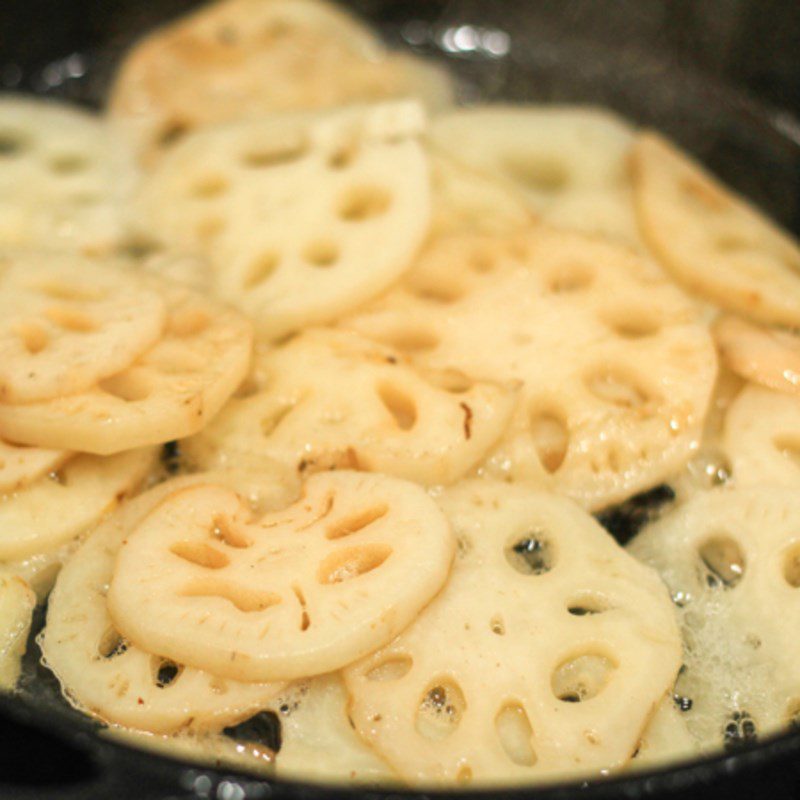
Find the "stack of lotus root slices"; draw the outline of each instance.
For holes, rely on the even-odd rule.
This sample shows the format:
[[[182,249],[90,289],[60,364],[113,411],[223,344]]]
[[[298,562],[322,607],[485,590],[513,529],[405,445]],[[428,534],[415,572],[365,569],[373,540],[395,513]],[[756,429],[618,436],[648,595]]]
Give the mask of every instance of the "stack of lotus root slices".
[[[13,95],[0,100],[0,681],[12,692],[26,645],[58,679],[66,702],[133,746],[293,780],[447,788],[598,778],[740,744],[791,725],[800,712],[800,661],[792,620],[800,617],[800,338],[800,250],[791,238],[662,137],[593,107],[457,106],[458,89],[441,67],[388,48],[354,16],[317,0],[221,0],[150,34],[126,55],[102,115]],[[45,626],[34,639],[28,636],[35,604],[47,604]]]

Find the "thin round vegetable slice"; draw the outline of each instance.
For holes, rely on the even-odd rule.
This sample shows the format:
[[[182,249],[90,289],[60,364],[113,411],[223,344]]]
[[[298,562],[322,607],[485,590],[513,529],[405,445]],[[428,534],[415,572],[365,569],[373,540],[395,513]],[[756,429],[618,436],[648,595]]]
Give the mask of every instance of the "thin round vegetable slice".
[[[410,623],[446,580],[455,546],[446,520],[428,495],[416,485],[382,476],[344,471],[314,475],[306,483],[303,499],[281,512],[255,516],[235,492],[211,483],[171,495],[135,528],[120,551],[109,590],[109,608],[118,630],[131,641],[182,662],[237,680],[276,680],[300,678],[332,671],[383,645]]]
[[[680,665],[680,642],[669,596],[655,573],[634,561],[584,512],[569,501],[522,487],[474,480],[445,491],[439,501],[451,520],[460,546],[449,584],[404,633],[380,650],[344,671],[356,730],[408,781],[415,785],[493,785],[523,783],[567,773],[597,774],[623,767],[631,757],[654,708],[671,685]]]
[[[261,459],[283,463],[303,474],[340,466],[379,472],[430,485],[452,483],[476,465],[504,433],[517,401],[513,388],[486,382],[471,383],[456,375],[426,377],[417,373],[399,352],[345,331],[309,329],[276,350],[268,351],[255,368],[264,374],[263,387],[241,399],[234,398],[210,426],[182,446],[188,460],[206,470],[245,462],[253,468]]]

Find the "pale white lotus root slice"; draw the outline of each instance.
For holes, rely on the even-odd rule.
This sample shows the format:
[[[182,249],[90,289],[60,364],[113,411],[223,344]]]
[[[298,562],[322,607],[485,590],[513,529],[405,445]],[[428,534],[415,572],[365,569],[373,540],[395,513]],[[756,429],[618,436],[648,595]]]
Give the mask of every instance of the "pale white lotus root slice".
[[[177,478],[161,484],[122,507],[88,538],[64,567],[49,600],[46,626],[39,639],[45,664],[58,677],[66,698],[78,709],[108,722],[154,733],[169,733],[179,730],[217,730],[253,715],[284,687],[281,683],[240,683],[203,672],[137,647],[120,635],[107,611],[106,594],[119,548],[144,517],[166,497],[211,478],[221,485],[235,485],[255,509],[281,507],[296,495],[296,482],[282,473],[262,473],[256,476],[232,471],[225,474],[199,475]]]
[[[187,460],[204,469],[221,468],[242,463],[243,458],[251,468],[261,458],[286,464],[300,473],[342,467],[378,472],[430,485],[452,483],[478,464],[504,433],[517,402],[514,388],[485,382],[441,386],[416,372],[399,352],[349,332],[316,328],[303,333],[280,348],[267,353],[261,366],[266,377],[262,390],[241,399],[234,398],[208,428],[181,445]]]
[[[489,105],[450,111],[432,119],[430,137],[433,146],[449,153],[463,165],[510,184],[523,193],[531,209],[547,221],[586,232],[604,234],[637,245],[639,240],[626,161],[633,138],[631,126],[606,111],[590,108]]]
[[[722,444],[723,450],[729,461],[736,486],[770,485],[792,487],[800,487],[800,398],[750,385],[741,392],[726,414]]]
[[[368,28],[332,4],[307,0],[224,0],[149,35],[131,51],[121,69],[110,97],[110,112],[145,161],[151,164],[165,149],[188,132],[205,125],[302,109],[319,109],[396,97],[418,96],[436,109],[452,102],[453,90],[445,71],[412,56],[389,54]]]
[[[101,380],[125,369],[161,337],[166,319],[166,308],[158,290],[139,276],[115,263],[107,263],[75,255],[44,251],[0,250],[0,398],[7,403],[30,403],[85,391]]]
[[[430,191],[427,159],[418,138],[424,123],[420,106],[412,101],[340,110],[325,114],[297,114],[244,122],[200,132],[175,147],[145,183],[137,201],[142,222],[164,240],[206,254],[211,260],[216,286],[222,295],[250,313],[262,334],[275,339],[308,325],[329,321],[387,289],[409,266],[427,232],[430,219]]]
[[[635,199],[640,226],[648,246],[675,278],[690,290],[727,310],[745,315],[763,323],[796,326],[800,324],[800,249],[795,241],[741,197],[732,192],[690,157],[656,134],[648,133],[640,136],[632,150],[632,164]]]
[[[60,468],[73,454],[68,451],[49,450],[25,446],[19,446],[0,440],[0,494],[6,495],[17,491],[36,481],[40,478],[57,472]]]
[[[76,107],[49,101],[21,99],[19,95],[0,96],[0,241],[1,245],[62,247],[94,254],[111,252],[125,238],[119,204],[131,184],[134,173],[102,119]]]
[[[295,682],[270,702],[268,707],[277,715],[281,729],[281,746],[275,757],[275,774],[283,779],[330,783],[354,782],[362,784],[397,782],[397,774],[363,740],[353,728],[348,715],[348,696],[340,675],[336,673]]]
[[[470,480],[444,492],[439,502],[451,521],[459,543],[457,559],[445,589],[401,636],[384,648],[344,671],[355,728],[401,776],[414,785],[523,783],[566,773],[594,774],[623,767],[630,759],[653,711],[671,685],[680,665],[680,641],[669,597],[657,575],[628,556],[591,517],[568,500],[501,483]]]
[[[257,712],[253,720],[245,720],[243,727],[232,727],[221,733],[183,729],[172,734],[154,735],[117,727],[107,729],[107,735],[127,744],[145,748],[169,756],[201,763],[243,769],[259,774],[307,783],[378,785],[397,781],[396,775],[358,736],[348,718],[347,707],[348,698],[339,674],[335,673],[292,683],[266,703],[263,711]],[[271,748],[276,727],[279,731],[280,747],[276,753]]]
[[[55,550],[89,529],[120,501],[136,491],[156,464],[156,453],[154,448],[143,448],[109,457],[78,455],[70,459],[56,471],[44,476],[13,493],[0,496],[0,559],[22,559]]]
[[[435,236],[448,235],[465,231],[489,234],[503,234],[513,232],[529,227],[534,219],[533,213],[528,209],[524,195],[513,186],[481,172],[464,166],[445,153],[430,151],[433,214],[430,235]]]
[[[800,554],[797,531],[800,524],[800,499],[795,488],[722,489],[700,495],[637,536],[629,548],[635,556],[658,570],[670,589],[679,611],[683,637],[685,666],[676,685],[676,692],[691,701],[691,709],[683,714],[692,735],[703,749],[715,749],[723,745],[737,745],[790,724],[800,708],[800,647],[792,633],[800,622]]]
[[[659,483],[683,466],[700,436],[716,373],[716,356],[712,340],[690,300],[665,280],[643,273],[640,258],[625,248],[574,233],[541,227],[524,236],[504,238],[457,237],[441,240],[428,249],[400,290],[394,291],[344,324],[358,332],[407,350],[419,366],[459,370],[473,379],[521,382],[521,401],[509,431],[485,467],[490,474],[527,481],[568,494],[593,510]]]
[[[20,405],[0,404],[0,434],[19,442],[45,447],[64,448],[105,455],[177,439],[194,434],[208,423],[236,390],[246,375],[251,362],[253,334],[251,322],[238,313],[183,286],[163,284],[168,313],[164,336],[125,370],[106,379],[88,391],[43,402]]]
[[[20,661],[25,652],[34,609],[36,604],[36,595],[24,580],[5,569],[0,569],[0,691],[9,691],[14,688],[20,673]]]
[[[699,752],[698,744],[690,734],[685,718],[686,712],[680,710],[674,697],[669,693],[657,707],[644,731],[635,754],[629,765],[629,769],[634,770],[652,769],[669,765],[673,766],[680,760],[684,761],[697,756]]]
[[[283,511],[255,517],[235,493],[212,483],[172,495],[136,527],[119,553],[108,596],[109,608],[118,629],[132,641],[171,658],[238,680],[294,679],[333,671],[383,645],[410,623],[446,580],[453,552],[453,541],[447,521],[424,490],[413,484],[383,476],[345,471],[311,476],[302,499]]]
[[[714,325],[714,334],[723,362],[734,372],[747,380],[765,387],[796,396],[800,395],[800,337],[787,331],[763,328],[740,318],[726,315],[719,318]]]

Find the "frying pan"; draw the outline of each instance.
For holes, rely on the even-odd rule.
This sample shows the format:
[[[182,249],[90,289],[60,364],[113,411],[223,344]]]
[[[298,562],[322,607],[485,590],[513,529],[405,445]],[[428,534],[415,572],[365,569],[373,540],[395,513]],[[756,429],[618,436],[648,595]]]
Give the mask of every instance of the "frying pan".
[[[800,3],[790,0],[499,0],[351,0],[353,9],[378,27],[390,42],[447,62],[458,78],[461,99],[580,103],[608,106],[638,123],[663,130],[794,233],[800,233]],[[97,726],[64,703],[55,680],[39,663],[40,654],[33,638],[44,622],[44,610],[37,611],[18,693],[0,697],[0,797],[12,800],[51,798],[64,800],[213,798],[220,800],[346,798],[350,800],[383,800],[403,796],[422,798],[436,795],[320,787],[269,780],[186,764],[118,745],[98,735]],[[52,95],[99,107],[120,54],[140,33],[193,7],[193,0],[69,0],[3,0],[0,15],[0,90]],[[763,796],[772,799],[800,795],[800,732],[760,738],[715,757],[618,779],[530,789],[448,794],[449,798],[483,797],[549,800],[619,798]]]

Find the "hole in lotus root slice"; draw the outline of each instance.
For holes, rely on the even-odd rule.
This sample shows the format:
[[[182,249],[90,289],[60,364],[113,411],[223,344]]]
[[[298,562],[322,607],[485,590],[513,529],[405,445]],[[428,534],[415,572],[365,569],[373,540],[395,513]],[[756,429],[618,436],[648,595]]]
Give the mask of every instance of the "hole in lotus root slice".
[[[319,239],[313,241],[306,246],[303,251],[303,258],[306,263],[314,267],[323,268],[333,267],[340,260],[340,249],[337,243],[330,239]]]
[[[371,681],[388,682],[399,680],[405,676],[411,669],[413,662],[410,656],[401,655],[391,655],[370,669],[366,674],[366,678]]]
[[[334,584],[352,580],[368,573],[380,567],[392,554],[392,549],[389,545],[373,544],[371,545],[360,545],[338,550],[326,558],[321,564],[318,571],[318,581],[323,584]]]
[[[223,728],[222,734],[237,741],[260,744],[277,753],[281,750],[282,740],[281,722],[279,716],[273,711],[261,711],[236,725]]]
[[[727,589],[733,588],[741,581],[745,571],[745,557],[738,543],[731,536],[724,534],[718,534],[704,541],[698,548],[698,555],[707,572],[706,581],[710,588],[721,587]]]
[[[555,555],[552,547],[544,531],[536,530],[514,538],[513,542],[507,546],[505,550],[506,560],[516,571],[524,575],[541,575],[550,571],[555,563]]]
[[[540,462],[548,473],[556,473],[563,464],[567,454],[569,445],[569,433],[567,425],[561,414],[535,410],[531,418],[531,433]]]
[[[7,158],[18,157],[23,154],[25,150],[31,146],[32,142],[28,135],[21,131],[0,129],[0,158]]]
[[[98,643],[98,652],[101,657],[107,659],[119,656],[126,652],[128,648],[128,643],[112,626],[107,629]]]
[[[563,191],[568,187],[570,180],[570,170],[568,164],[555,158],[543,158],[528,152],[508,153],[504,160],[505,171],[510,178],[529,188],[548,194],[553,194]]]
[[[398,327],[381,333],[380,340],[400,351],[412,354],[435,349],[439,343],[439,336],[431,329],[416,327]]]
[[[660,312],[653,309],[633,308],[624,308],[604,313],[604,318],[607,325],[621,338],[635,340],[655,336],[661,328]]]
[[[545,286],[547,291],[556,295],[566,295],[580,292],[589,289],[595,280],[595,271],[593,267],[577,262],[560,265],[545,278]]]
[[[193,198],[203,201],[207,201],[222,196],[229,188],[229,182],[225,176],[218,174],[206,174],[195,179],[191,185],[190,189],[190,193]]]
[[[309,143],[300,139],[278,143],[271,147],[253,147],[245,151],[240,159],[244,166],[251,169],[262,169],[291,164],[297,161],[307,154],[309,147]]]
[[[640,385],[637,379],[626,370],[610,368],[605,368],[592,372],[586,379],[586,386],[596,397],[609,404],[628,409],[637,409],[646,405],[651,398],[649,390]]]
[[[419,703],[415,719],[415,728],[418,734],[428,740],[435,742],[440,741],[453,734],[458,727],[467,706],[466,700],[461,689],[453,679],[443,678],[426,690]]]
[[[280,263],[280,256],[277,252],[269,251],[261,254],[253,261],[250,268],[245,275],[244,288],[251,289],[264,283],[274,274]]]
[[[325,535],[328,540],[336,540],[356,534],[360,532],[378,520],[386,516],[389,511],[388,505],[382,504],[362,511],[350,518],[344,518],[339,520],[328,528]]]
[[[783,575],[786,582],[791,588],[800,588],[800,546],[796,545],[788,549],[783,557]]]
[[[181,676],[184,667],[168,659],[164,659],[158,656],[151,656],[151,662],[152,678],[155,686],[160,689],[165,689],[174,686]]]
[[[347,222],[359,222],[385,214],[391,205],[392,195],[385,187],[369,185],[354,186],[347,190],[340,200],[338,208],[338,214],[341,219]]]
[[[385,383],[378,386],[378,394],[387,411],[391,414],[398,428],[404,431],[410,431],[417,422],[418,414],[416,405],[413,399],[400,388],[392,384]]]
[[[204,427],[234,392],[249,370],[252,353],[252,324],[240,314],[181,285],[164,283],[163,290],[169,313],[164,332],[158,343],[143,354],[128,368],[102,380],[88,391],[59,396],[47,401],[17,405],[0,403],[0,435],[12,429],[16,440],[37,446],[79,450],[104,455],[184,438]],[[90,341],[94,333],[79,334]]]
[[[56,674],[70,704],[106,722],[162,735],[189,728],[193,733],[234,725],[260,711],[285,688],[284,684],[241,683],[195,669],[169,656],[156,656],[124,637],[109,616],[106,599],[101,589],[111,581],[121,543],[132,536],[137,526],[163,499],[178,490],[210,480],[231,481],[245,494],[276,510],[296,495],[297,487],[289,474],[275,471],[255,476],[231,470],[224,474],[180,477],[168,480],[117,509],[86,539],[63,568],[48,603],[47,624],[40,639],[45,665]]]
[[[567,658],[559,665],[553,673],[551,680],[551,687],[554,695],[563,702],[576,703],[588,701],[596,697],[603,691],[616,667],[615,662],[607,656],[598,654],[586,654]]]
[[[533,730],[527,714],[520,703],[512,701],[505,704],[498,713],[495,719],[495,729],[498,740],[509,759],[516,765],[524,767],[531,767],[536,763],[537,759],[532,743],[533,737]]]
[[[577,617],[590,616],[603,613],[609,610],[610,606],[607,600],[601,596],[594,594],[581,593],[577,596],[569,600],[567,604],[567,610],[569,614]]]
[[[672,686],[681,661],[681,645],[671,601],[656,575],[626,555],[587,514],[569,501],[525,487],[475,479],[444,490],[437,498],[459,538],[468,536],[471,546],[458,554],[446,586],[411,625],[388,646],[343,670],[351,699],[351,716],[358,732],[405,778],[428,784],[452,785],[464,763],[470,766],[475,784],[498,786],[574,767],[576,756],[589,771],[628,761],[654,706]],[[510,545],[531,531],[547,530],[550,543],[558,547],[558,567],[537,578],[510,572],[504,557]],[[589,596],[607,598],[616,611],[571,618],[564,608],[570,602],[589,602]],[[371,671],[401,656],[411,660],[408,670],[389,684],[368,679]],[[581,695],[583,707],[572,709],[557,697],[551,684],[557,668],[555,691]],[[613,666],[602,691],[603,671],[580,659],[595,656]],[[536,739],[528,729],[518,707],[523,708]],[[592,730],[592,743],[584,734]]]
[[[89,390],[100,380],[127,368],[161,337],[165,320],[165,305],[158,290],[149,280],[113,261],[88,259],[76,254],[19,250],[6,256],[9,262],[0,276],[0,394],[5,402],[28,404]]]
[[[169,496],[136,527],[121,550],[108,596],[109,609],[121,634],[165,658],[236,680],[290,679],[332,671],[386,643],[413,619],[445,581],[454,550],[454,540],[438,507],[421,487],[380,475],[343,471],[319,473],[308,479],[302,499],[282,511],[255,517],[242,497],[215,483],[188,488]],[[247,547],[228,547],[208,533],[223,517],[238,535],[251,541]],[[329,532],[352,533],[330,539]]]

